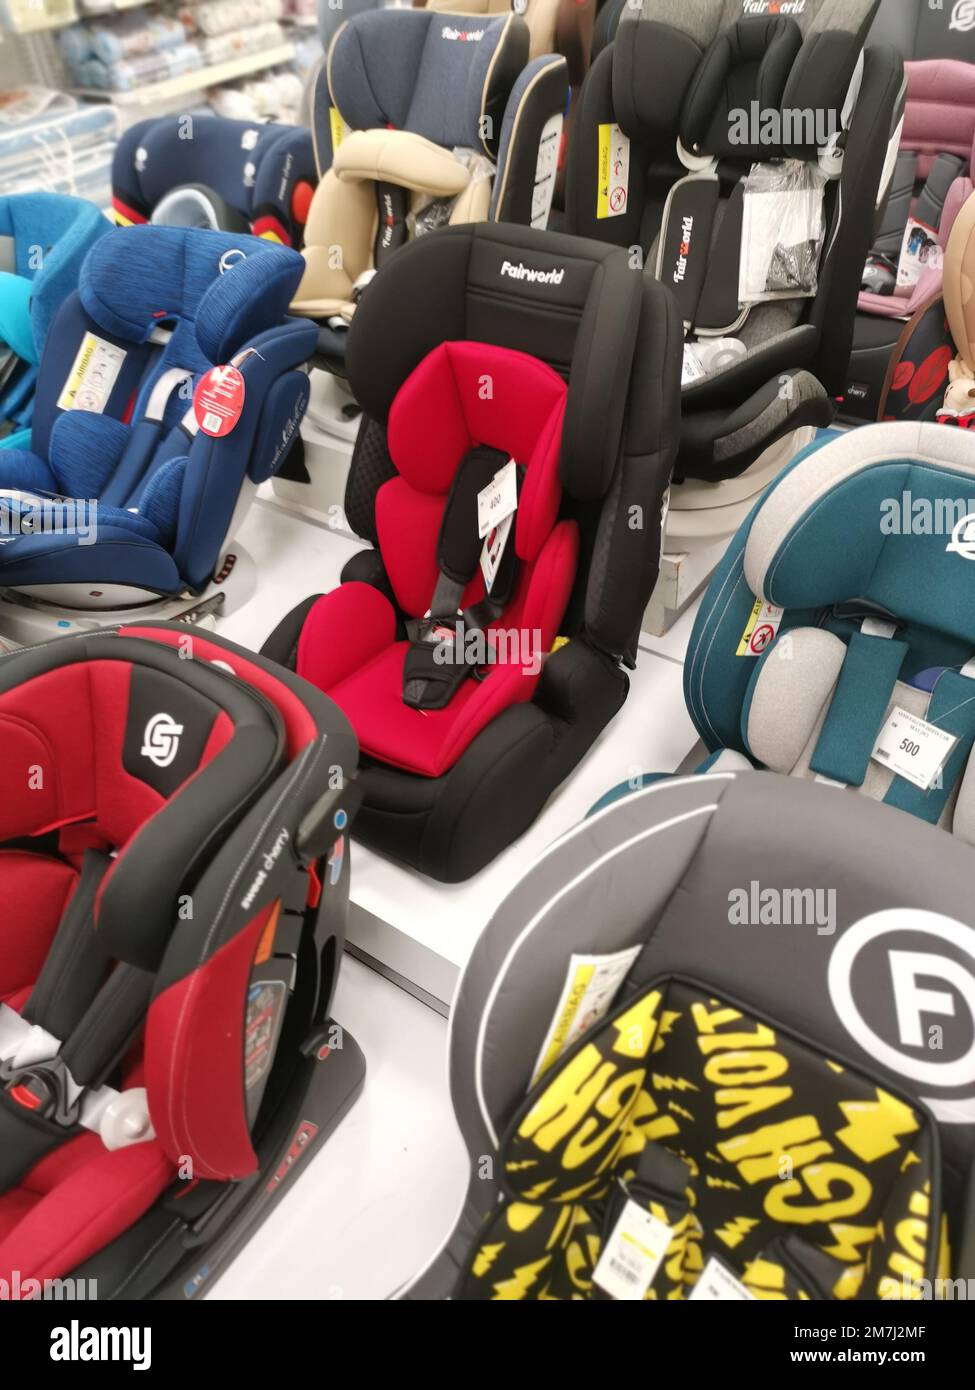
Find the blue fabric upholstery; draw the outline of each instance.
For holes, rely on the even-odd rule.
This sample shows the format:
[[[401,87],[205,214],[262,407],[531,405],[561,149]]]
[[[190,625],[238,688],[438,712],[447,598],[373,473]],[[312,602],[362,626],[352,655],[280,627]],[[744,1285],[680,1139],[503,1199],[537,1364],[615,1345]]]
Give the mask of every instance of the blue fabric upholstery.
[[[407,9],[370,11],[354,17],[337,34],[328,59],[332,99],[345,121],[353,130],[389,126],[412,132],[448,148],[460,146],[482,149],[479,123],[488,76],[508,23],[508,16],[486,17]],[[527,60],[527,30],[523,63]],[[476,45],[476,56],[472,62],[471,49]]]
[[[288,319],[285,312],[304,270],[299,253],[250,236],[146,225],[114,232],[95,244],[82,268],[78,290],[63,306],[40,368],[32,452],[0,452],[0,486],[96,501],[97,537],[91,545],[70,534],[16,535],[1,547],[0,585],[124,583],[162,592],[199,591],[211,578],[244,481],[253,465],[269,475],[282,461],[306,405],[307,379],[295,370],[310,358],[317,337],[314,325]],[[201,373],[235,357],[246,385],[242,413],[233,431],[223,438],[188,434],[181,424]],[[76,403],[92,397],[78,387],[78,364],[94,343],[112,362],[115,379],[89,409]],[[158,381],[175,369],[162,419],[147,418],[146,410]],[[153,342],[154,329],[168,329],[168,342]],[[303,391],[290,384],[300,376]]]

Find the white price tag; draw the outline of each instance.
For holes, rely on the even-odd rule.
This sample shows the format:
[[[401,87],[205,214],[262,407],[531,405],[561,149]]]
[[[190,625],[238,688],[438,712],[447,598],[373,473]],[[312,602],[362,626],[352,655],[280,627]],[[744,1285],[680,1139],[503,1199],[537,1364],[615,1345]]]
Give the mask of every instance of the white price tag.
[[[739,1279],[716,1257],[712,1256],[709,1259],[692,1291],[688,1297],[688,1301],[755,1301],[755,1297]]]
[[[895,706],[880,732],[872,754],[873,760],[925,791],[931,787],[958,741],[957,737],[910,713],[901,707]]]
[[[478,519],[478,536],[483,540],[492,528],[499,526],[504,519],[514,513],[518,506],[517,485],[517,466],[513,458],[497,473],[490,484],[479,492],[477,497]]]
[[[593,1282],[615,1299],[633,1301],[642,1300],[653,1281],[673,1237],[673,1229],[632,1200],[628,1200],[612,1232],[604,1245],[593,1274]]]
[[[509,514],[499,525],[491,529],[484,541],[480,558],[480,566],[484,580],[486,592],[490,595],[506,547],[514,520],[513,515]]]

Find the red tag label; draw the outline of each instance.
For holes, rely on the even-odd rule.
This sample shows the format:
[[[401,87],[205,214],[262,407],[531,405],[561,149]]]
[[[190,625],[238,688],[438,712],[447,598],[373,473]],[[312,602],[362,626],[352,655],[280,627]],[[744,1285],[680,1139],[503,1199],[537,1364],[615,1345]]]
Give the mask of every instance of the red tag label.
[[[200,431],[210,436],[219,438],[227,435],[234,429],[240,418],[244,406],[245,390],[244,380],[238,369],[229,365],[213,367],[203,376],[196,388],[193,401],[194,414]]]

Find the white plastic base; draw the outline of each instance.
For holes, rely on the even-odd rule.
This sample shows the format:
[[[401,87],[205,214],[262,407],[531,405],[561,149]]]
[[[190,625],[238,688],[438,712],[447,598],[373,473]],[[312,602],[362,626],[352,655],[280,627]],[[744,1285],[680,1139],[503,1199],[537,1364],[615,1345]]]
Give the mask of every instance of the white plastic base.
[[[225,578],[211,583],[203,594],[159,598],[132,590],[106,586],[94,595],[92,607],[77,607],[77,590],[66,586],[36,586],[29,592],[8,589],[0,590],[0,650],[33,645],[59,637],[90,631],[124,622],[186,619],[201,610],[201,625],[216,626],[251,600],[257,590],[257,568],[248,551],[235,543],[222,558],[218,574],[222,574],[232,558],[233,563]],[[64,599],[75,600],[70,605]]]
[[[263,486],[259,495],[335,530],[349,531],[344,516],[344,496],[351,458],[361,416],[348,413],[355,402],[346,384],[340,379],[325,371],[313,371],[310,378],[311,398],[301,429],[306,465],[311,481],[307,484],[276,478]]]

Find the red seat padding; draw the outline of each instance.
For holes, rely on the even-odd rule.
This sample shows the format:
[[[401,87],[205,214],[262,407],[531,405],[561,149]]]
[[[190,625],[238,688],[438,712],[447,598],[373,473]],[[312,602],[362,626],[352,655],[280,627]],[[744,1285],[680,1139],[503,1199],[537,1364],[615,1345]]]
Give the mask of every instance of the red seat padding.
[[[13,850],[0,851],[0,879],[3,883],[5,900],[0,935],[0,1001],[15,1007],[21,1007],[40,971],[77,881],[77,874],[69,865],[50,856]]]
[[[363,752],[392,766],[428,777],[439,777],[453,765],[477,735],[507,707],[533,698],[542,656],[550,650],[574,585],[580,549],[576,523],[557,520],[562,495],[558,472],[567,387],[561,377],[544,363],[520,352],[468,342],[448,342],[431,352],[407,378],[391,406],[388,424],[388,448],[399,473],[376,494],[376,528],[384,566],[401,612],[418,619],[428,611],[438,579],[437,542],[447,500],[460,462],[474,447],[485,446],[507,453],[525,469],[515,521],[514,546],[521,566],[515,595],[491,632],[517,635],[518,645],[500,644],[514,658],[491,663],[483,680],[466,679],[443,710],[416,710],[403,702],[403,669],[409,643],[396,640],[397,611],[380,591],[362,582],[348,582],[318,600],[306,617],[298,643],[297,670],[339,704],[353,725]],[[464,591],[463,607],[473,606],[486,595],[479,570]]]

